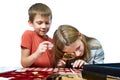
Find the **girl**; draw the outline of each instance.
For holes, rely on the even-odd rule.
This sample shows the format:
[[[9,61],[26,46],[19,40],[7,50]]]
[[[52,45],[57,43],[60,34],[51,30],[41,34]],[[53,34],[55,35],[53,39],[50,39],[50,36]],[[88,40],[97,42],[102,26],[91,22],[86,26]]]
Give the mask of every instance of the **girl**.
[[[71,68],[69,67],[76,68],[81,68],[83,65],[88,63],[89,64],[94,64],[103,63],[104,61],[104,52],[100,43],[97,39],[85,36],[85,35],[81,33],[74,27],[70,25],[60,25],[58,29],[55,32],[53,38],[53,46],[54,44],[53,51],[53,66],[56,67],[64,67]]]

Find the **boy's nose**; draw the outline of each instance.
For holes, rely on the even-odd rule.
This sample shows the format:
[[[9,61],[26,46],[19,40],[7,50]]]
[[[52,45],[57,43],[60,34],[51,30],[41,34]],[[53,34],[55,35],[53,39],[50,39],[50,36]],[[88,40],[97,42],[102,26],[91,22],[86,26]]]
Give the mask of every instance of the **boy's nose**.
[[[42,25],[42,28],[46,28],[47,26],[44,22]]]

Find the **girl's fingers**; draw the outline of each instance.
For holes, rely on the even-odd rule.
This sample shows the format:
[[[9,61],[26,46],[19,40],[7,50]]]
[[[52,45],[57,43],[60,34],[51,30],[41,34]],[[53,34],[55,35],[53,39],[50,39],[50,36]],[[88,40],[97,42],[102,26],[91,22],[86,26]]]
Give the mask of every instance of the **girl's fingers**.
[[[77,67],[81,68],[85,62],[82,60],[78,60],[73,63],[73,68],[79,68]]]

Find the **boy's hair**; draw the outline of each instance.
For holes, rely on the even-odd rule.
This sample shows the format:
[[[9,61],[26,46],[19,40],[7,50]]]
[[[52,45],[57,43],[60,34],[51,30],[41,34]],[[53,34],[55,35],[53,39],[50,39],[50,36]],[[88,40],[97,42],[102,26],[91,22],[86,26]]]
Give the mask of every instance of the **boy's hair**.
[[[32,23],[33,21],[35,16],[38,14],[42,16],[50,16],[50,19],[52,19],[52,12],[50,8],[46,5],[42,3],[37,3],[35,4],[34,4],[30,7],[28,11],[29,19]]]

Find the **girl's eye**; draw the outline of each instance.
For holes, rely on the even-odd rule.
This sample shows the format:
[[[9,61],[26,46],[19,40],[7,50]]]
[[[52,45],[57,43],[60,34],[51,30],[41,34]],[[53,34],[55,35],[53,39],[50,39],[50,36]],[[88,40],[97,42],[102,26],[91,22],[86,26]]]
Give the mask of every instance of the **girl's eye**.
[[[81,49],[80,48],[80,46],[75,49],[77,50]]]

